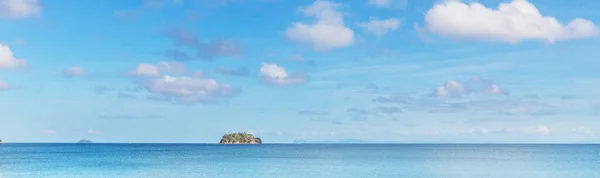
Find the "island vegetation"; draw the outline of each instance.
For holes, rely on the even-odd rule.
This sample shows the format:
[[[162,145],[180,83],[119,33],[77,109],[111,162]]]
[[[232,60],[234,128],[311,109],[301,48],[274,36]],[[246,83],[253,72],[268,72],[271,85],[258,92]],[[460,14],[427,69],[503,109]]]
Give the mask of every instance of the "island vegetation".
[[[3,143],[1,138],[0,140],[0,144]]]
[[[240,133],[225,134],[222,138],[219,144],[262,144],[262,140],[260,138],[256,137],[255,138],[252,134],[244,133]]]

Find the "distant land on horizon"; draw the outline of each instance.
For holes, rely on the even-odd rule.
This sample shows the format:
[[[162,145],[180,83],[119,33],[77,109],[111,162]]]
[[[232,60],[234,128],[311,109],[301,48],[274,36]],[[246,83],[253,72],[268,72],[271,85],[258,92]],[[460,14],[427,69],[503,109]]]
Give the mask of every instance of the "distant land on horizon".
[[[94,143],[92,141],[84,139],[81,140],[76,143]]]
[[[320,140],[322,141],[314,140],[295,140],[291,143],[386,143],[384,142],[377,142],[369,141],[358,139],[342,139],[340,140]]]
[[[473,140],[459,141],[450,139],[446,140],[435,140],[421,141],[417,140],[399,141],[379,141],[350,138],[346,139],[334,140],[319,140],[297,139],[290,142],[263,142],[266,144],[600,144],[600,139],[595,139],[583,140],[571,142],[494,142],[483,140]],[[118,142],[102,141],[98,142],[85,139],[83,139],[76,142],[14,142],[3,140],[0,143],[32,144],[53,144],[86,143],[109,144],[219,144],[212,142]]]
[[[498,142],[474,141],[476,140],[471,141],[467,141],[461,142],[448,140],[442,141],[426,141],[428,142],[420,141],[422,142],[416,141],[409,142],[393,141],[374,141],[358,139],[352,139],[330,140],[304,140],[298,139],[300,140],[294,140],[291,144],[361,144],[365,143],[372,144],[600,144],[600,140],[588,140],[573,142],[563,142],[565,143],[557,142]]]

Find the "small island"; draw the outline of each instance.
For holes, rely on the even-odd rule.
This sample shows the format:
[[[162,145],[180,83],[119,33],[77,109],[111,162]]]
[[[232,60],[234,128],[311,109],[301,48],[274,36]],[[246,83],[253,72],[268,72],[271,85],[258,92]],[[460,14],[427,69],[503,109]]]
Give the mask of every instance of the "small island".
[[[3,143],[1,138],[0,140],[0,144],[2,144]]]
[[[252,134],[244,133],[234,133],[230,134],[226,134],[224,135],[219,143],[220,144],[262,144],[262,140],[260,138],[256,137],[255,138]]]
[[[84,143],[94,143],[92,141],[83,139],[81,140],[76,143],[81,143],[79,144]]]

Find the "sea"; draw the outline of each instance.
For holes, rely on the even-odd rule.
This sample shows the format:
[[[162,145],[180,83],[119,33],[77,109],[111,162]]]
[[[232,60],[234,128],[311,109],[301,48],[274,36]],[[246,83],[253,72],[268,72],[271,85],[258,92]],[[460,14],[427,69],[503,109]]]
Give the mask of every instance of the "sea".
[[[590,145],[582,144],[576,145],[512,144],[273,144],[249,145],[187,144],[41,144],[8,143],[0,145],[0,177],[105,177],[109,178],[120,177],[146,177],[176,178],[183,177],[206,178],[389,178],[600,178],[600,145]]]

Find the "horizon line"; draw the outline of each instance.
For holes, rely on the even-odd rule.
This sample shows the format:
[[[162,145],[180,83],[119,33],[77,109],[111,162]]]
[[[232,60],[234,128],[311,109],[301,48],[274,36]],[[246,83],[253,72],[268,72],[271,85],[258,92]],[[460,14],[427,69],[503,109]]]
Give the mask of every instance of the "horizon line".
[[[600,143],[594,143],[576,142],[572,143],[540,142],[502,142],[494,143],[472,142],[461,142],[457,143],[445,142],[364,142],[348,143],[326,142],[299,143],[282,142],[274,142],[270,143],[261,143],[264,145],[310,145],[329,144],[352,145],[373,145],[377,144],[400,145],[600,145]],[[203,142],[98,142],[88,143],[66,142],[1,142],[0,144],[81,144],[85,145],[94,144],[185,144],[222,145],[261,145],[259,144],[226,144]]]

